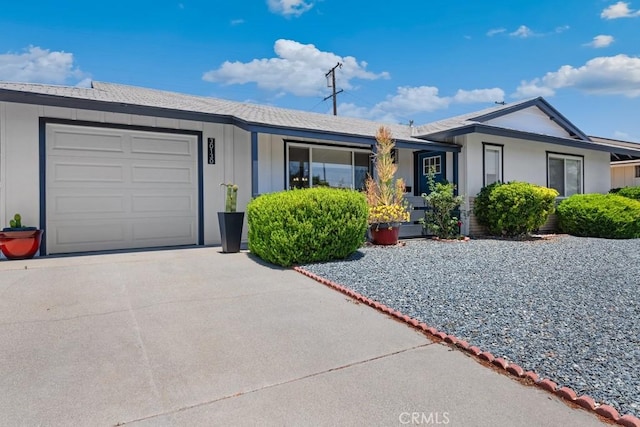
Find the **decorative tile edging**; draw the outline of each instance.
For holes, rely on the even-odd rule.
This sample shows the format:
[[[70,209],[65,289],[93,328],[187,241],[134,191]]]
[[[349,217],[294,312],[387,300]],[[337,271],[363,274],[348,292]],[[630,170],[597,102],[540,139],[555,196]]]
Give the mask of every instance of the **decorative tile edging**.
[[[578,396],[574,390],[568,387],[559,387],[553,380],[540,378],[535,372],[531,371],[526,372],[519,366],[494,355],[468,343],[452,335],[447,334],[388,307],[346,287],[308,271],[301,267],[295,266],[294,270],[314,280],[338,291],[354,299],[393,317],[426,334],[435,342],[443,342],[467,352],[484,363],[488,363],[495,367],[501,372],[519,379],[527,381],[540,388],[554,394],[560,398],[625,427],[640,427],[640,418],[629,414],[620,416],[617,410],[608,404],[597,404],[594,399],[587,395]]]

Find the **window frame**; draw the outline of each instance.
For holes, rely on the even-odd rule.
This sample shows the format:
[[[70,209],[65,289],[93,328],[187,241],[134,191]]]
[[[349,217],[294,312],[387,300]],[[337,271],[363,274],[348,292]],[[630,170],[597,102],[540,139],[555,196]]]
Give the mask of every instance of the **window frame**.
[[[441,154],[436,156],[423,157],[422,162],[422,170],[423,176],[427,176],[432,167],[431,160],[434,160],[433,164],[434,168],[434,174],[437,175],[442,173],[442,158]],[[428,165],[426,164],[429,163],[428,168],[424,167]]]
[[[640,165],[635,165],[635,172],[634,177],[636,178],[640,178]]]
[[[317,143],[300,141],[284,140],[285,144],[284,150],[285,158],[284,166],[285,170],[284,188],[287,190],[291,190],[290,183],[289,156],[289,147],[305,148],[309,150],[309,188],[314,188],[313,183],[313,149],[315,148],[320,149],[342,151],[347,151],[351,152],[351,185],[343,188],[349,188],[353,190],[355,187],[355,153],[365,153],[369,156],[368,169],[368,173],[371,174],[372,170],[372,166],[371,157],[373,153],[371,149],[352,146]]]
[[[558,198],[563,198],[570,197],[566,195],[567,180],[566,171],[566,160],[576,160],[580,161],[580,192],[575,194],[585,194],[584,181],[584,167],[585,169],[584,155],[547,151],[546,154],[546,161],[547,187],[550,188],[550,181],[549,160],[550,158],[561,159],[565,161],[564,166],[563,174],[564,180],[565,194],[559,194]]]
[[[483,148],[482,153],[482,160],[483,182],[483,187],[487,185],[487,181],[486,160],[487,158],[486,153],[488,149],[494,150],[499,152],[499,168],[500,166],[499,175],[497,182],[504,182],[504,144],[491,143],[487,142],[482,143]]]

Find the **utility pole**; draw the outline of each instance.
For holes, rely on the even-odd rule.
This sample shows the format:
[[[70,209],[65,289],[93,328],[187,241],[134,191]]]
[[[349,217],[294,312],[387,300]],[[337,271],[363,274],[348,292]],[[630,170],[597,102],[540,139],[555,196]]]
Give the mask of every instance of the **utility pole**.
[[[327,86],[332,88],[332,95],[327,96],[322,100],[326,100],[333,97],[333,115],[336,116],[337,114],[337,99],[336,95],[344,91],[342,89],[336,92],[336,83],[335,70],[338,68],[342,68],[342,63],[338,62],[336,66],[335,66],[324,75],[327,79]],[[328,78],[331,74],[331,80]]]

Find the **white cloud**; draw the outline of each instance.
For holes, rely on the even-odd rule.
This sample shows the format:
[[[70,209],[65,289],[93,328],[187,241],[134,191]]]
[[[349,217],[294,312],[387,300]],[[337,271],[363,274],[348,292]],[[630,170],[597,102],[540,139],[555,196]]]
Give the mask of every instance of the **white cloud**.
[[[601,14],[601,18],[609,20],[621,18],[628,18],[640,16],[640,11],[635,11],[629,8],[629,3],[627,2],[620,1],[615,4],[611,5],[603,10]]]
[[[63,84],[73,80],[78,80],[87,76],[74,65],[74,61],[73,54],[60,51],[52,51],[35,46],[31,46],[20,53],[12,53],[0,54],[0,80],[14,81],[19,82],[31,82]]]
[[[629,133],[616,130],[616,131],[613,132],[613,138],[616,139],[624,141],[636,142],[640,142],[640,136],[634,136],[629,134]]]
[[[300,96],[315,96],[327,94],[327,84],[325,74],[339,62],[344,65],[336,71],[337,83],[342,89],[352,89],[351,80],[355,79],[374,80],[389,77],[388,72],[376,73],[371,72],[366,69],[368,64],[364,61],[358,61],[352,56],[342,57],[330,52],[321,51],[312,44],[302,44],[296,41],[280,39],[275,42],[274,48],[277,58],[270,58],[256,59],[245,63],[237,61],[233,62],[226,61],[218,68],[204,73],[203,77],[205,81],[216,82],[228,85],[237,84],[256,83],[259,88],[275,91],[281,91]]]
[[[234,19],[230,21],[230,23],[233,27],[234,26],[240,25],[245,23],[245,20],[243,19]]]
[[[496,28],[494,29],[490,29],[486,34],[487,36],[492,37],[492,36],[506,32],[506,29],[504,28]]]
[[[622,140],[625,140],[630,138],[630,136],[628,133],[616,130],[615,132],[614,130],[613,136],[614,138]]]
[[[609,35],[598,35],[593,38],[592,42],[585,44],[586,46],[590,46],[596,48],[602,48],[607,47],[612,44],[615,40],[613,36]]]
[[[271,12],[282,15],[286,17],[290,17],[293,16],[297,17],[308,11],[313,7],[314,3],[313,1],[307,2],[303,0],[267,0],[268,7]]]
[[[476,89],[468,91],[460,89],[452,99],[452,102],[459,103],[492,103],[498,101],[503,101],[505,94],[503,90],[498,88],[492,88],[490,89]]]
[[[409,117],[418,113],[430,112],[448,108],[451,104],[470,103],[493,103],[504,99],[504,91],[498,88],[466,90],[459,89],[454,96],[440,96],[438,87],[429,86],[408,87],[398,87],[395,95],[390,95],[383,101],[378,103],[372,108],[366,108],[347,103],[340,105],[339,110],[341,115],[388,122],[399,122],[400,118]]]
[[[621,95],[632,98],[640,96],[640,57],[632,57],[621,54],[616,56],[604,57],[597,57],[590,60],[581,67],[575,68],[569,65],[564,65],[554,72],[549,72],[545,76],[528,81],[523,81],[512,96],[520,98],[539,95],[550,96],[554,94],[556,90],[571,87],[590,94],[607,95]]]
[[[535,35],[536,35],[531,29],[524,25],[521,25],[517,30],[509,34],[514,37],[525,38],[531,37]]]
[[[90,78],[85,78],[74,85],[77,87],[90,88],[92,83],[92,79]]]
[[[570,29],[570,26],[568,25],[564,25],[555,28],[555,33],[561,33],[566,31]]]

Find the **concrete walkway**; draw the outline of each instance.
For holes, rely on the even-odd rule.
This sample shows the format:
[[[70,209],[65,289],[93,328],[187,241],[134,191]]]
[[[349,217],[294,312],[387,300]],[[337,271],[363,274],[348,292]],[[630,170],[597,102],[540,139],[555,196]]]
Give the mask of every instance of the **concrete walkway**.
[[[524,385],[481,365],[461,352],[433,343],[413,329],[293,271],[265,267],[246,253],[221,255],[218,247],[0,262],[0,426],[105,426],[368,425],[532,426],[588,426],[603,425],[593,414],[572,408],[547,392]]]

